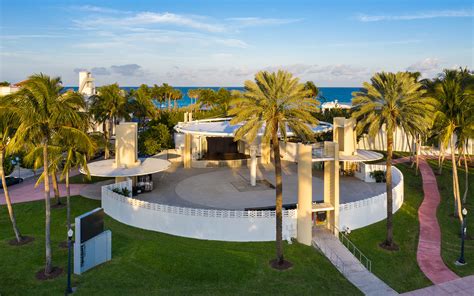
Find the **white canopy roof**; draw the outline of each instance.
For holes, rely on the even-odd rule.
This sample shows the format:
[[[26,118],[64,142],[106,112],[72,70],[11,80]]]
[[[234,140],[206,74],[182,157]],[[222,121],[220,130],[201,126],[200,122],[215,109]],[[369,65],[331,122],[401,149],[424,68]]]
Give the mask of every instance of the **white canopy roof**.
[[[128,168],[122,167],[115,167],[115,159],[111,159],[94,162],[88,164],[89,171],[91,176],[108,177],[126,177],[139,176],[151,174],[163,171],[169,168],[171,164],[169,161],[161,159],[153,158],[145,158],[140,160],[141,163],[137,166]],[[81,167],[80,172],[86,174]]]
[[[211,119],[197,120],[189,122],[180,122],[173,128],[178,132],[188,134],[212,137],[233,137],[235,132],[243,124],[238,124],[234,125],[230,124],[231,118],[219,118],[215,119]],[[333,127],[330,123],[324,122],[319,122],[319,124],[310,128],[316,133],[321,133],[331,131]],[[293,132],[287,127],[287,136],[293,136]],[[260,137],[263,133],[263,127],[261,132],[258,133]]]
[[[372,161],[378,160],[383,158],[383,155],[380,153],[368,150],[357,149],[357,154],[355,155],[339,155],[339,161],[359,162]],[[334,160],[334,157],[329,157],[324,155],[324,150],[322,149],[313,149],[313,157],[312,161],[314,162],[329,161]]]

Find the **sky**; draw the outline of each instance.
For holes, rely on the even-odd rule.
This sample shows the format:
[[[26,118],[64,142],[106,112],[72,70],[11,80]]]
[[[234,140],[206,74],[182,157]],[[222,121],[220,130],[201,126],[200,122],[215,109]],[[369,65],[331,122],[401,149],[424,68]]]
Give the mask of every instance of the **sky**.
[[[61,76],[64,85],[77,87],[79,70],[91,71],[98,85],[117,82],[123,86],[169,83],[174,86],[242,86],[245,80],[252,79],[257,71],[284,69],[291,72],[303,81],[310,80],[320,87],[343,86],[358,86],[379,71],[420,71],[424,77],[433,77],[445,68],[462,67],[474,68],[474,2],[453,0],[381,1],[314,1],[264,1],[256,0],[229,1],[225,0],[211,1],[108,1],[0,0],[0,81],[19,82],[32,74],[42,72],[52,76]]]

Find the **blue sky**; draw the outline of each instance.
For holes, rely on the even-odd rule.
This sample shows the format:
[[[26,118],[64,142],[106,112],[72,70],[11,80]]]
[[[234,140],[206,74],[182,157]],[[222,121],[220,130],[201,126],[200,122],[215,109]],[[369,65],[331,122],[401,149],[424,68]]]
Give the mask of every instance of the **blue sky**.
[[[434,76],[444,68],[466,66],[472,69],[474,64],[474,13],[472,1],[261,1],[138,1],[14,1],[0,0],[0,80],[16,82],[38,72],[61,76],[65,85],[77,85],[79,69],[92,70],[98,85],[117,82],[124,86],[167,82],[176,86],[240,86],[259,70],[288,69],[303,80],[312,80],[319,86],[358,86],[376,71],[394,71],[417,70],[427,77]]]

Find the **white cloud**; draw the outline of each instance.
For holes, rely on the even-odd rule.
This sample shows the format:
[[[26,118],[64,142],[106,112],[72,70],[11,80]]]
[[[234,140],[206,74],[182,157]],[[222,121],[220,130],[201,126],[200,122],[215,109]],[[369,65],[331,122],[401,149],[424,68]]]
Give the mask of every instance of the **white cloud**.
[[[415,20],[423,19],[444,18],[469,17],[473,17],[474,13],[472,9],[471,10],[465,9],[461,9],[459,10],[447,10],[435,11],[421,12],[413,14],[395,15],[374,15],[360,14],[356,17],[359,21],[364,22],[392,21]]]
[[[81,11],[93,13],[128,13],[128,11],[120,10],[104,7],[97,6],[91,5],[83,5],[81,6],[70,6],[71,9]]]
[[[226,19],[237,24],[237,26],[244,27],[256,26],[275,25],[289,24],[301,21],[303,19],[292,19],[272,18],[250,17],[237,17],[233,18],[230,18]]]
[[[443,68],[441,64],[439,59],[435,58],[427,58],[425,59],[414,63],[406,68],[407,71],[414,72],[420,72],[423,78],[431,78],[436,76],[441,72]]]

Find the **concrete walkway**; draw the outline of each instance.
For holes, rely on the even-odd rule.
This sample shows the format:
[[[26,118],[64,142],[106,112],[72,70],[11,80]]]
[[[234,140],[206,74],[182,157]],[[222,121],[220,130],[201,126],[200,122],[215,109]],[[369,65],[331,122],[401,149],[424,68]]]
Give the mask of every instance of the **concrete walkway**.
[[[423,182],[424,199],[418,211],[418,216],[420,224],[420,230],[417,254],[418,265],[423,272],[434,284],[439,284],[460,278],[445,265],[441,256],[441,233],[437,218],[437,208],[440,202],[440,195],[438,189],[436,178],[430,166],[424,159],[420,159],[419,167]]]
[[[35,201],[44,199],[44,184],[42,183],[35,188],[35,184],[38,178],[28,178],[21,183],[7,187],[13,204],[20,203],[24,202]],[[78,195],[85,184],[70,184],[70,189],[71,195]],[[60,196],[66,196],[66,188],[65,184],[61,183],[57,185],[59,185]],[[2,188],[0,190],[0,205],[4,205],[6,203]],[[54,197],[54,192],[51,183],[50,188],[50,195],[53,200]]]
[[[474,295],[474,275],[461,278],[457,279],[447,282],[416,290],[402,294],[402,295],[413,296],[424,296],[447,295],[457,295],[462,296],[467,295],[465,296],[471,295],[470,296]]]
[[[366,269],[357,259],[339,240],[339,239],[326,229],[317,227],[313,231],[313,246],[320,250],[345,277],[361,291],[366,295],[398,295],[398,293],[377,277]]]

